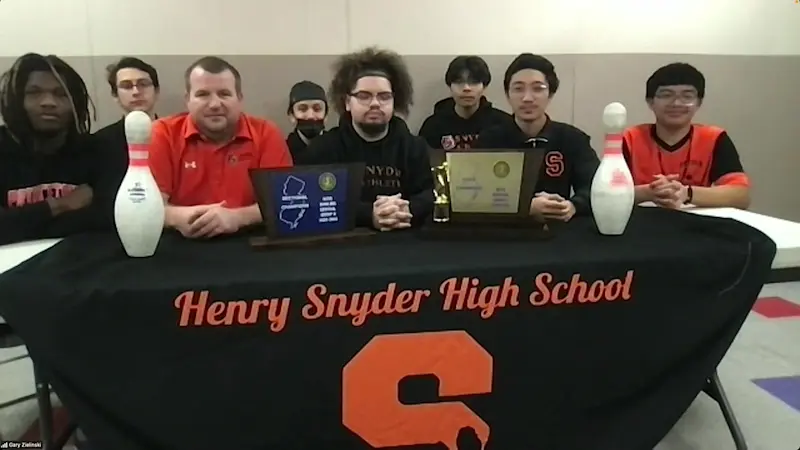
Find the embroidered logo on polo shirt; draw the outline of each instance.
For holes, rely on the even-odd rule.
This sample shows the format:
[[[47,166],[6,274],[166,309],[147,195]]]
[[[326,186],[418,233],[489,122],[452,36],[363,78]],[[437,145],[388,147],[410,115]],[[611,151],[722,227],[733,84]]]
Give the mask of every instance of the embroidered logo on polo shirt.
[[[253,152],[247,149],[233,153],[229,153],[226,158],[227,165],[234,166],[243,163],[247,164],[254,159]]]
[[[197,167],[196,161],[192,161],[190,162],[184,162],[184,168],[187,169],[196,169]]]

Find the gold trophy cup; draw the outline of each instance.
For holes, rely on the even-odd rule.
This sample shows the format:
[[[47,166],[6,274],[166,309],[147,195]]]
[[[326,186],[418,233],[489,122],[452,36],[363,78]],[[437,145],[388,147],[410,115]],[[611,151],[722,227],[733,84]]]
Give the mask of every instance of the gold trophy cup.
[[[432,167],[434,182],[434,202],[433,221],[440,223],[449,222],[450,218],[450,201],[448,193],[449,191],[449,177],[448,164],[445,160],[442,164]]]
[[[521,239],[541,239],[550,236],[549,230],[529,212],[544,158],[545,149],[480,149],[479,148],[430,151],[430,165],[433,182],[434,205],[431,223],[422,228],[422,235],[432,239],[451,240],[470,240],[481,239],[498,240]]]

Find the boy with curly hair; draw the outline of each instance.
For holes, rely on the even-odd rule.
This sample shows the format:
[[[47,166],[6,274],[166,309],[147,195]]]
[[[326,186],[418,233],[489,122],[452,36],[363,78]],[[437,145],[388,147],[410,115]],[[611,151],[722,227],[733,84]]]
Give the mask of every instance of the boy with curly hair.
[[[372,48],[342,56],[334,65],[335,72],[329,91],[333,107],[340,116],[339,125],[312,141],[308,150],[310,164],[327,164],[364,162],[366,166],[356,225],[373,227],[384,231],[406,228],[423,223],[433,210],[433,183],[428,146],[422,138],[412,135],[404,121],[396,115],[407,115],[413,102],[412,81],[403,59],[395,52]]]

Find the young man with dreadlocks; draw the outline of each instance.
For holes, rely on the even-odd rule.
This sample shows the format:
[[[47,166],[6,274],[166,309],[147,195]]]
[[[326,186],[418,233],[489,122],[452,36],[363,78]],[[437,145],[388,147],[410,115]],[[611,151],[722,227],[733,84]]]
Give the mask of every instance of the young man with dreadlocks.
[[[0,129],[0,244],[40,238],[61,237],[74,233],[113,228],[113,201],[122,175],[108,168],[118,166],[100,152],[96,151],[89,134],[92,121],[93,106],[86,85],[78,73],[64,61],[55,56],[29,53],[17,59],[13,66],[0,77],[0,115],[5,123]]]
[[[370,48],[341,57],[335,65],[335,73],[329,90],[334,108],[340,116],[339,125],[311,141],[308,149],[309,163],[322,164],[364,162],[366,167],[357,218],[359,226],[370,226],[385,231],[410,227],[424,222],[433,210],[433,183],[428,146],[422,138],[412,135],[404,121],[395,114],[407,115],[412,104],[413,90],[411,77],[401,57],[394,52]]]

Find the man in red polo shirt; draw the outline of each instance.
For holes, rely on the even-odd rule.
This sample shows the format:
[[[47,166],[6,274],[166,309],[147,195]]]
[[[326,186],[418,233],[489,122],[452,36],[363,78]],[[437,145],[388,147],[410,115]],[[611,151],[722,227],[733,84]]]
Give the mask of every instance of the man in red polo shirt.
[[[255,199],[248,171],[252,168],[268,168],[291,167],[293,163],[285,141],[280,131],[272,122],[244,114],[242,110],[241,76],[237,69],[226,61],[216,57],[204,57],[190,66],[185,73],[188,112],[156,121],[153,127],[150,155],[150,167],[167,205],[165,226],[174,229],[191,238],[206,238],[233,233],[244,227],[260,222],[262,217]]]

